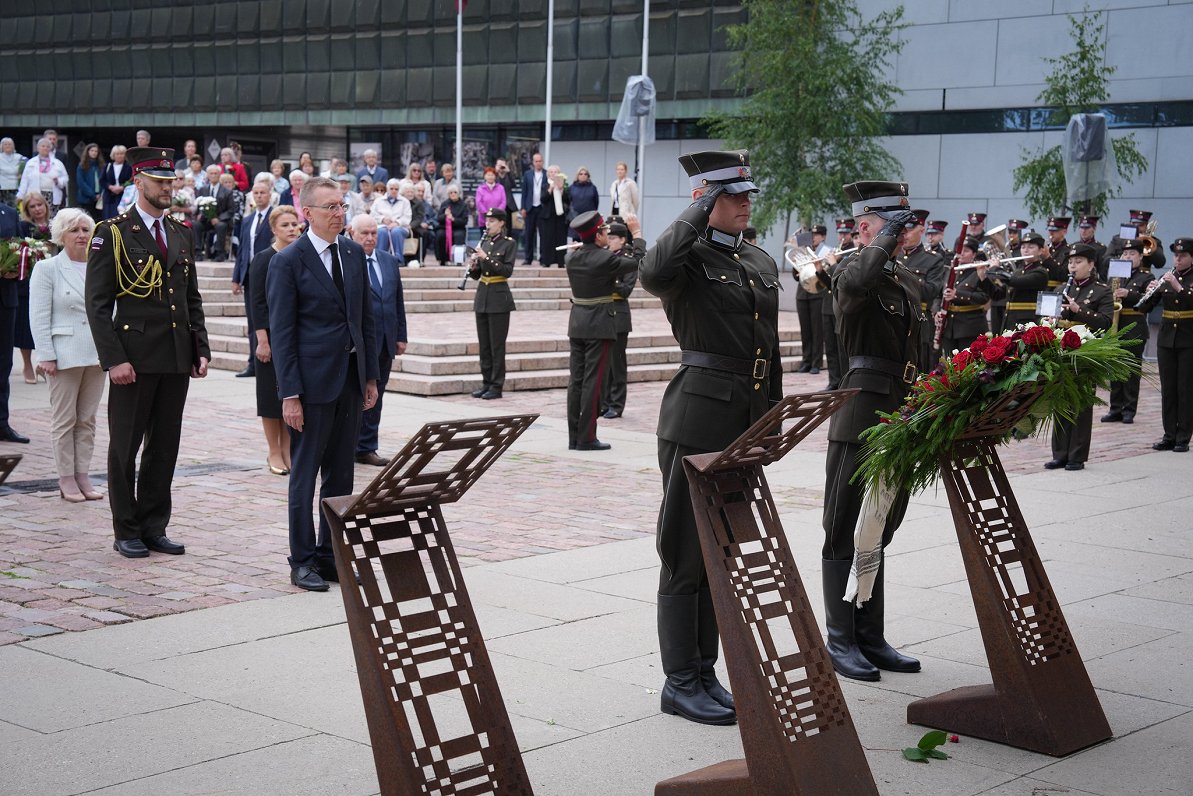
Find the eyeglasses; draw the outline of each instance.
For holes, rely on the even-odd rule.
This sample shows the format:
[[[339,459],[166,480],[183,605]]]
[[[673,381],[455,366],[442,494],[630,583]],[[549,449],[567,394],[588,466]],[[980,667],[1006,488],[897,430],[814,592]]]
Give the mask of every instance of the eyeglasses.
[[[343,203],[330,203],[326,205],[313,205],[312,207],[331,213],[342,212],[346,213],[349,209],[350,205]]]

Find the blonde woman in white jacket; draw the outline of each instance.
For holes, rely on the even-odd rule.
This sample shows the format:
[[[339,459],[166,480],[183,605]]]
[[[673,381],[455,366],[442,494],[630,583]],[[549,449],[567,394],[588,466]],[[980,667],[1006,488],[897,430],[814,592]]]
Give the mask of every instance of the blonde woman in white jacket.
[[[616,167],[616,178],[610,186],[610,194],[612,201],[610,215],[625,217],[632,215],[638,215],[639,203],[639,188],[633,179],[628,178],[628,165],[624,162],[617,162]]]
[[[104,390],[105,379],[87,320],[84,287],[88,249],[95,222],[84,210],[66,207],[56,215],[51,226],[51,239],[63,249],[56,255],[38,264],[30,275],[30,323],[40,364],[48,377],[52,413],[50,432],[62,499],[71,502],[102,499],[104,495],[92,485],[88,472],[93,452],[97,410]]]

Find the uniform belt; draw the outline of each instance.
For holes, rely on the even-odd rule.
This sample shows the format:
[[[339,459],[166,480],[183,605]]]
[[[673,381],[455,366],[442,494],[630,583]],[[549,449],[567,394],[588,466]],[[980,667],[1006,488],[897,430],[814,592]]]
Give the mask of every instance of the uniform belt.
[[[1005,308],[1009,311],[1029,311],[1034,312],[1037,306],[1035,302],[1008,302]]]
[[[981,311],[985,309],[985,305],[964,305],[958,306],[950,305],[948,311],[951,313],[960,313]],[[1033,304],[1032,309],[1036,306]]]
[[[1193,310],[1187,311],[1163,310],[1162,313],[1162,318],[1168,320],[1186,320],[1193,319]]]
[[[1061,286],[1064,282],[1057,280],[1050,280],[1046,283],[1047,288],[1056,288]]]
[[[479,281],[483,284],[489,285],[490,284],[503,283],[508,281],[508,277],[502,276],[490,276],[487,275],[479,277]]]
[[[848,370],[859,369],[876,370],[899,378],[905,383],[909,384],[914,383],[918,372],[917,366],[910,361],[903,363],[881,358],[864,356],[856,356],[848,358]]]
[[[681,354],[681,364],[718,370],[741,375],[747,375],[757,379],[765,379],[769,372],[769,359],[760,358],[752,360],[718,355],[695,351],[683,350]]]
[[[611,303],[618,300],[624,300],[620,296],[611,295],[592,298],[583,298],[571,297],[571,303],[582,306],[593,306]]]
[[[1144,314],[1141,311],[1134,309],[1124,308],[1119,311],[1120,316],[1140,316]]]

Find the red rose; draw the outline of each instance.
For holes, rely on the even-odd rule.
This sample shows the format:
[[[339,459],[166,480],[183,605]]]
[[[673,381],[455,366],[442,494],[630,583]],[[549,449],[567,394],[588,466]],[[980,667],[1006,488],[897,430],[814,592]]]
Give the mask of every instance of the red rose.
[[[1024,342],[1031,351],[1041,351],[1055,340],[1055,335],[1050,327],[1042,326],[1037,326],[1027,329],[1022,338]]]
[[[979,336],[969,345],[969,350],[975,354],[979,354],[983,352],[985,348],[989,345],[989,339],[984,336]]]
[[[1013,341],[1009,337],[998,336],[991,339],[989,343],[990,347],[998,349],[1005,352],[1011,345]]]
[[[963,350],[954,355],[951,360],[953,365],[958,371],[963,370],[973,361],[973,356],[969,350]]]
[[[982,352],[982,357],[985,362],[991,365],[999,364],[1006,359],[1006,353],[1003,347],[990,346]]]
[[[1061,345],[1064,350],[1074,350],[1080,348],[1082,344],[1081,336],[1071,329],[1064,332],[1061,341]]]

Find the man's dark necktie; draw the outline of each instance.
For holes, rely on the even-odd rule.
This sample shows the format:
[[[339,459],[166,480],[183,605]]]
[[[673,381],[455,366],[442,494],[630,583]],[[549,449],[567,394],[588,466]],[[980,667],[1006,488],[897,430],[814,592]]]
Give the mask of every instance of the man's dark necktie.
[[[328,247],[331,256],[332,266],[332,277],[336,287],[343,299],[345,296],[345,291],[343,274],[338,252],[338,245],[334,243]]]
[[[374,290],[379,294],[382,292],[382,286],[375,269],[375,262],[373,257],[369,257],[367,261],[370,282]]]
[[[161,251],[163,257],[167,256],[168,252],[168,248],[166,242],[162,229],[161,219],[154,220],[154,235]]]

